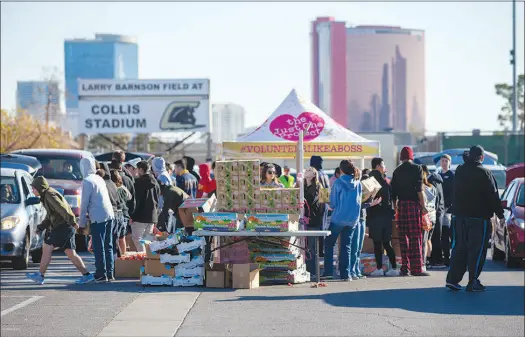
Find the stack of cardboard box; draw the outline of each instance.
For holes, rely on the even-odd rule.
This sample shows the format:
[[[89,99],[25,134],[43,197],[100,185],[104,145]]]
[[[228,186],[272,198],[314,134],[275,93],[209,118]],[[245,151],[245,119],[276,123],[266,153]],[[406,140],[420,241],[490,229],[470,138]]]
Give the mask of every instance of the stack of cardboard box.
[[[310,275],[306,270],[304,251],[298,247],[303,247],[305,243],[303,238],[292,237],[288,238],[277,238],[269,237],[266,242],[258,241],[249,243],[249,247],[251,262],[258,264],[260,271],[260,284],[275,284],[302,283],[310,281]]]
[[[250,214],[259,213],[269,213],[298,214],[300,204],[299,197],[300,193],[298,188],[286,189],[270,189],[260,188],[260,160],[240,160],[238,161],[217,161],[214,173],[217,185],[217,209],[223,212],[233,212]]]
[[[203,252],[206,241],[202,238],[190,236],[184,236],[182,231],[178,231],[161,241],[154,241],[146,245],[146,258],[144,266],[141,269],[141,284],[146,285],[192,286],[196,286],[203,285],[204,271],[204,263]]]

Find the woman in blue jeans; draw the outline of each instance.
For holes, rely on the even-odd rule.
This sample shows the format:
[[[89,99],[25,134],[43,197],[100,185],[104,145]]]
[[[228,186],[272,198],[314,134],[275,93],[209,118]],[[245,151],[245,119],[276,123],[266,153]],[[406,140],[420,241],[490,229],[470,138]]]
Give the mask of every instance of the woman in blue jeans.
[[[357,231],[361,208],[362,188],[359,180],[360,173],[351,160],[343,160],[340,164],[341,176],[335,181],[331,191],[330,201],[330,205],[333,211],[331,222],[329,229],[332,233],[325,239],[324,273],[323,277],[332,277],[333,273],[333,256],[334,246],[339,236],[340,238],[339,265],[340,280],[348,281],[352,281],[351,262],[351,257],[358,249],[358,235]]]

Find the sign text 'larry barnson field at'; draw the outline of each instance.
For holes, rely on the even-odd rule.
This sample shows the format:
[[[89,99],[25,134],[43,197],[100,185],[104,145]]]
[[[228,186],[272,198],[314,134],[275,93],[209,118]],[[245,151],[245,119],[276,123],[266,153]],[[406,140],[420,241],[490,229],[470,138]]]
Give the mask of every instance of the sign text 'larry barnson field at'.
[[[210,128],[209,79],[192,79],[184,80],[180,79],[166,80],[144,80],[80,79],[79,84],[79,113],[80,133],[88,134],[101,133],[148,133],[182,131],[194,132],[209,132]]]

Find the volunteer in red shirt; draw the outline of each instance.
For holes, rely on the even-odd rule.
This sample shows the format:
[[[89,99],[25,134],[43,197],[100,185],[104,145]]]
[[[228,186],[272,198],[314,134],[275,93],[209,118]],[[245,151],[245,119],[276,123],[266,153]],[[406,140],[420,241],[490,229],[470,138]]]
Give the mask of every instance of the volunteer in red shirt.
[[[215,194],[216,188],[216,180],[211,178],[210,171],[211,173],[210,167],[206,164],[199,165],[200,177],[196,198],[210,197]]]

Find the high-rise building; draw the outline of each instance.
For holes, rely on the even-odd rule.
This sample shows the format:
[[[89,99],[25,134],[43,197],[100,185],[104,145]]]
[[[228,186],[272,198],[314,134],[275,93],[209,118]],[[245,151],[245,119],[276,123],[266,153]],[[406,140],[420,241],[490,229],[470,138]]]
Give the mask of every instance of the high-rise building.
[[[245,129],[245,109],[240,105],[229,103],[224,104],[212,104],[212,140],[216,143],[221,143],[227,141],[235,141],[240,134],[244,133]]]
[[[94,39],[77,39],[65,40],[64,44],[65,62],[65,89],[66,113],[78,108],[78,88],[77,79],[138,79],[138,46],[135,39],[127,36],[108,34],[96,34]]]
[[[17,84],[16,100],[17,106],[17,111],[20,113],[28,113],[38,120],[45,121],[47,115],[49,121],[54,121],[57,116],[60,112],[60,94],[59,83],[56,81],[18,81]]]
[[[313,89],[313,100],[322,110],[326,110],[336,121],[356,132],[374,132],[389,129],[404,132],[425,130],[425,63],[424,34],[423,30],[405,29],[400,27],[382,26],[366,26],[346,27],[344,37],[334,33],[330,39],[330,44],[321,45],[319,32],[327,30],[326,26],[332,27],[327,31],[331,32],[345,23],[337,22],[332,18],[318,18],[313,25],[313,41],[318,50],[313,50]],[[346,108],[343,117],[341,112],[335,113],[334,107],[328,106],[319,93],[327,90],[326,81],[320,80],[324,73],[331,73],[331,88],[324,94],[340,104],[344,104]],[[329,60],[334,59],[333,50],[342,45],[346,51],[343,63],[322,66],[322,53],[329,54]],[[345,72],[345,93],[335,92],[335,80],[339,79],[338,85],[341,85],[341,78],[332,75]]]
[[[322,110],[343,126],[347,125],[346,89],[347,75],[345,70],[346,66],[346,26],[345,22],[335,22],[333,17],[321,17],[312,23],[311,39],[312,43],[312,60],[313,102]]]

